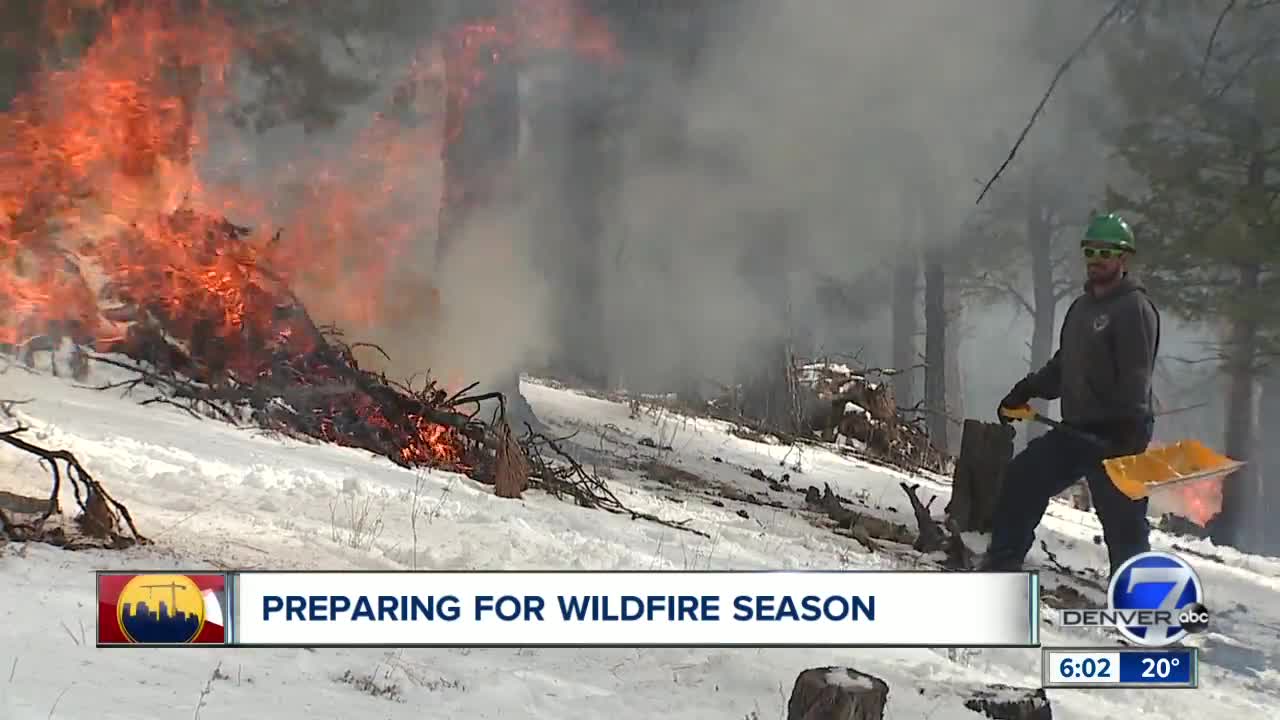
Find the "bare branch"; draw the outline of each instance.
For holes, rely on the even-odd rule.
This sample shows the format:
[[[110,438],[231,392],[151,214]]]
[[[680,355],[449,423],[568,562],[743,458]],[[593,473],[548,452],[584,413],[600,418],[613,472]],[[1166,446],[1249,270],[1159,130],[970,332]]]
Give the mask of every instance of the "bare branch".
[[[1007,157],[984,186],[975,203],[979,205],[991,187],[1013,160],[1020,147],[1051,96],[1059,81],[1070,67],[1083,53],[1109,22],[1128,4],[1129,0],[1117,0],[1098,22],[1077,48],[1064,60],[1055,73],[1046,91],[1012,147]]]
[[[1226,17],[1235,7],[1238,0],[1228,0],[1228,1],[1218,16],[1206,45],[1205,51],[1199,74],[1200,81],[1204,80],[1215,43],[1219,32],[1224,22]]]
[[[1198,358],[1189,358],[1178,356],[1170,356],[1166,359],[1185,365],[1193,365],[1207,363],[1218,363],[1224,361],[1226,356],[1220,353],[1213,356]]]
[[[1272,49],[1280,40],[1280,35],[1274,35],[1265,42],[1259,43],[1255,49],[1235,70],[1218,89],[1208,96],[1207,100],[1216,100],[1222,98],[1253,64],[1257,60]]]
[[[1034,315],[1035,307],[1026,296],[1005,280],[993,277],[988,273],[983,272],[976,280],[975,289],[1007,295],[1030,314]]]

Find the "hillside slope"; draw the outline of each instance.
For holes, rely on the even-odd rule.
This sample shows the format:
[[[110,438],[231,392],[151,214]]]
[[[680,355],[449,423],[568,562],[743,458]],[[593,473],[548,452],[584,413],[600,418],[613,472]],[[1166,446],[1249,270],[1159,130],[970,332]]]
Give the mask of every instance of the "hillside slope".
[[[132,513],[155,546],[119,552],[69,552],[42,545],[0,547],[0,718],[146,718],[177,717],[224,718],[634,718],[780,718],[797,672],[815,665],[846,663],[885,679],[891,687],[889,718],[975,719],[957,697],[966,685],[998,682],[1036,687],[1040,670],[1037,650],[972,650],[951,661],[946,650],[315,650],[100,650],[93,647],[94,597],[92,570],[152,568],[407,569],[661,569],[880,568],[910,562],[897,553],[871,553],[854,541],[813,526],[798,489],[825,484],[864,508],[914,527],[900,481],[909,478],[940,513],[948,489],[941,479],[913,478],[820,449],[779,446],[741,439],[721,423],[628,406],[526,380],[523,391],[554,433],[578,433],[569,443],[629,507],[705,531],[709,538],[574,505],[534,491],[511,501],[458,474],[410,472],[360,451],[279,440],[163,407],[12,367],[0,376],[0,399],[31,399],[16,409],[35,442],[72,450]],[[1055,718],[1273,717],[1280,702],[1280,678],[1274,670],[1280,638],[1280,562],[1197,545],[1192,549],[1222,556],[1220,562],[1192,556],[1207,588],[1218,634],[1203,639],[1206,658],[1199,691],[1050,691]],[[1054,554],[1074,566],[1104,567],[1104,551],[1091,540],[1099,531],[1093,517],[1055,505],[1040,534]],[[31,457],[0,448],[0,489],[36,496],[47,491],[47,474]],[[1044,644],[1088,645],[1112,642],[1103,635],[1068,635],[1046,627]],[[754,469],[790,479],[781,492],[748,473]],[[744,492],[782,507],[743,502]],[[1170,549],[1175,539],[1158,535],[1156,547]]]

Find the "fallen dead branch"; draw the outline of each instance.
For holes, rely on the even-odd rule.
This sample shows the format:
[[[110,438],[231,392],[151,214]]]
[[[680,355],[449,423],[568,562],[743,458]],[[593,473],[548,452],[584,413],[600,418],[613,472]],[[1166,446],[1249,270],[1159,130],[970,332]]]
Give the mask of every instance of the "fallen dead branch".
[[[899,485],[908,496],[920,532],[912,546],[916,551],[927,554],[939,551],[945,552],[944,568],[950,570],[970,570],[976,566],[974,553],[964,543],[963,536],[954,519],[948,516],[941,527],[931,514],[930,508],[936,496],[930,498],[929,503],[922,503],[917,494],[919,484],[908,484],[904,482]]]
[[[554,439],[535,431],[526,423],[527,434],[521,443],[526,453],[531,471],[530,486],[544,491],[557,498],[572,497],[577,505],[589,508],[599,508],[615,514],[629,515],[633,519],[646,520],[660,525],[710,538],[708,533],[687,526],[688,521],[675,522],[663,519],[651,514],[633,510],[624,505],[601,478],[589,472],[559,444],[569,438]],[[549,460],[542,452],[544,448],[554,454],[556,461]]]
[[[31,398],[26,400],[0,400],[0,415],[2,415],[6,418],[13,418],[13,410],[15,406],[26,404],[31,402]]]
[[[1056,554],[1051,551],[1045,541],[1041,540],[1040,545],[1049,563],[1058,572],[1066,576],[1069,576],[1094,589],[1103,592],[1107,592],[1107,587],[1102,583],[1083,574],[1083,572],[1075,569],[1063,563],[1057,558]]]
[[[947,540],[942,530],[933,519],[928,508],[937,497],[931,497],[929,503],[922,503],[916,494],[920,484],[909,485],[903,481],[900,486],[908,496],[919,530],[918,535],[912,547],[919,552],[928,553],[944,549]]]
[[[59,500],[64,476],[72,488],[80,514],[75,520],[81,531],[87,536],[107,541],[109,547],[119,548],[151,542],[139,533],[126,506],[115,499],[88,472],[71,452],[64,450],[49,450],[18,438],[28,428],[20,426],[0,433],[0,441],[35,456],[49,468],[52,478],[52,487],[45,509],[28,520],[18,519],[18,514],[9,515],[0,510],[0,530],[7,539],[14,541],[42,541],[65,546],[69,544],[61,528],[45,528],[46,520],[61,512]],[[128,528],[131,537],[122,536],[117,531],[121,524]]]
[[[832,491],[829,485],[824,484],[824,489],[821,493],[814,487],[810,486],[806,493],[806,503],[811,507],[825,514],[834,524],[833,531],[841,535],[852,538],[872,552],[879,552],[881,548],[877,540],[881,540],[906,545],[912,544],[915,537],[906,526],[894,523],[872,516],[853,511],[845,507],[838,496]]]

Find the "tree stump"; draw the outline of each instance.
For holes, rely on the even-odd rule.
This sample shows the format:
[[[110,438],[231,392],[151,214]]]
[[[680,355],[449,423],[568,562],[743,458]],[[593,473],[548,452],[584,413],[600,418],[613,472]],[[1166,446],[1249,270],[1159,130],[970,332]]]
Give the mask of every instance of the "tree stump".
[[[995,720],[1052,720],[1051,706],[1044,689],[1017,688],[998,684],[981,689],[975,690],[964,703],[965,707]]]
[[[494,478],[496,495],[505,498],[519,498],[527,487],[530,470],[528,460],[519,444],[515,439],[509,425],[503,420],[498,427],[498,447],[496,451]]]
[[[889,690],[887,683],[880,679],[846,667],[822,667],[808,669],[798,674],[788,705],[787,720],[882,720]]]
[[[964,423],[960,452],[955,464],[951,499],[945,509],[946,514],[955,520],[957,528],[964,532],[990,532],[992,520],[1007,466],[1013,454],[1014,429],[1002,424],[966,419]]]

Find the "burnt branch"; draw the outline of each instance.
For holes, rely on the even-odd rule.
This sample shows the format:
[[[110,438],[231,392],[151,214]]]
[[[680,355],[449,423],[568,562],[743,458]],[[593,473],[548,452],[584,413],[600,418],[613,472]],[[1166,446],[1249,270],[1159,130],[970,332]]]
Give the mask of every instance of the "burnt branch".
[[[1081,572],[1062,563],[1050,549],[1045,541],[1041,540],[1040,545],[1049,563],[1055,570],[1064,575],[1072,577],[1093,588],[1093,589],[1105,592],[1106,588],[1100,583],[1083,575]]]
[[[529,461],[532,472],[530,486],[543,490],[558,498],[572,497],[578,506],[602,509],[614,514],[628,515],[634,520],[644,520],[674,529],[692,533],[705,538],[711,538],[708,533],[687,526],[688,520],[677,522],[666,520],[651,514],[633,510],[620,501],[608,486],[599,476],[589,472],[574,458],[559,445],[559,441],[536,432],[526,423],[526,435],[521,442]],[[542,451],[545,447],[559,459],[559,466],[546,458]]]
[[[11,419],[14,417],[13,412],[13,408],[19,405],[27,404],[31,402],[31,399],[23,400],[9,400],[0,400],[0,415]]]
[[[62,450],[50,450],[28,442],[18,437],[29,428],[21,426],[0,433],[0,441],[17,449],[35,456],[48,467],[52,477],[52,487],[45,511],[31,523],[18,523],[8,517],[0,518],[0,524],[6,537],[17,542],[42,538],[41,525],[55,514],[61,512],[59,501],[64,476],[72,488],[76,502],[81,511],[77,521],[87,535],[112,538],[117,546],[151,543],[137,529],[127,507],[115,499],[90,474],[70,451]],[[122,520],[132,535],[132,539],[119,536],[115,529]]]
[[[881,552],[881,547],[877,540],[882,540],[903,545],[908,545],[914,542],[915,536],[906,526],[850,510],[844,506],[841,499],[824,483],[824,490],[820,493],[816,487],[810,486],[807,491],[805,501],[810,508],[826,515],[835,525],[833,533],[852,538],[872,552]]]
[[[932,518],[929,508],[935,498],[931,498],[928,504],[922,503],[917,494],[919,484],[909,485],[903,481],[900,486],[907,495],[911,504],[916,521],[919,528],[919,533],[913,547],[917,551],[927,553],[944,549],[946,542],[946,538],[938,524]]]

